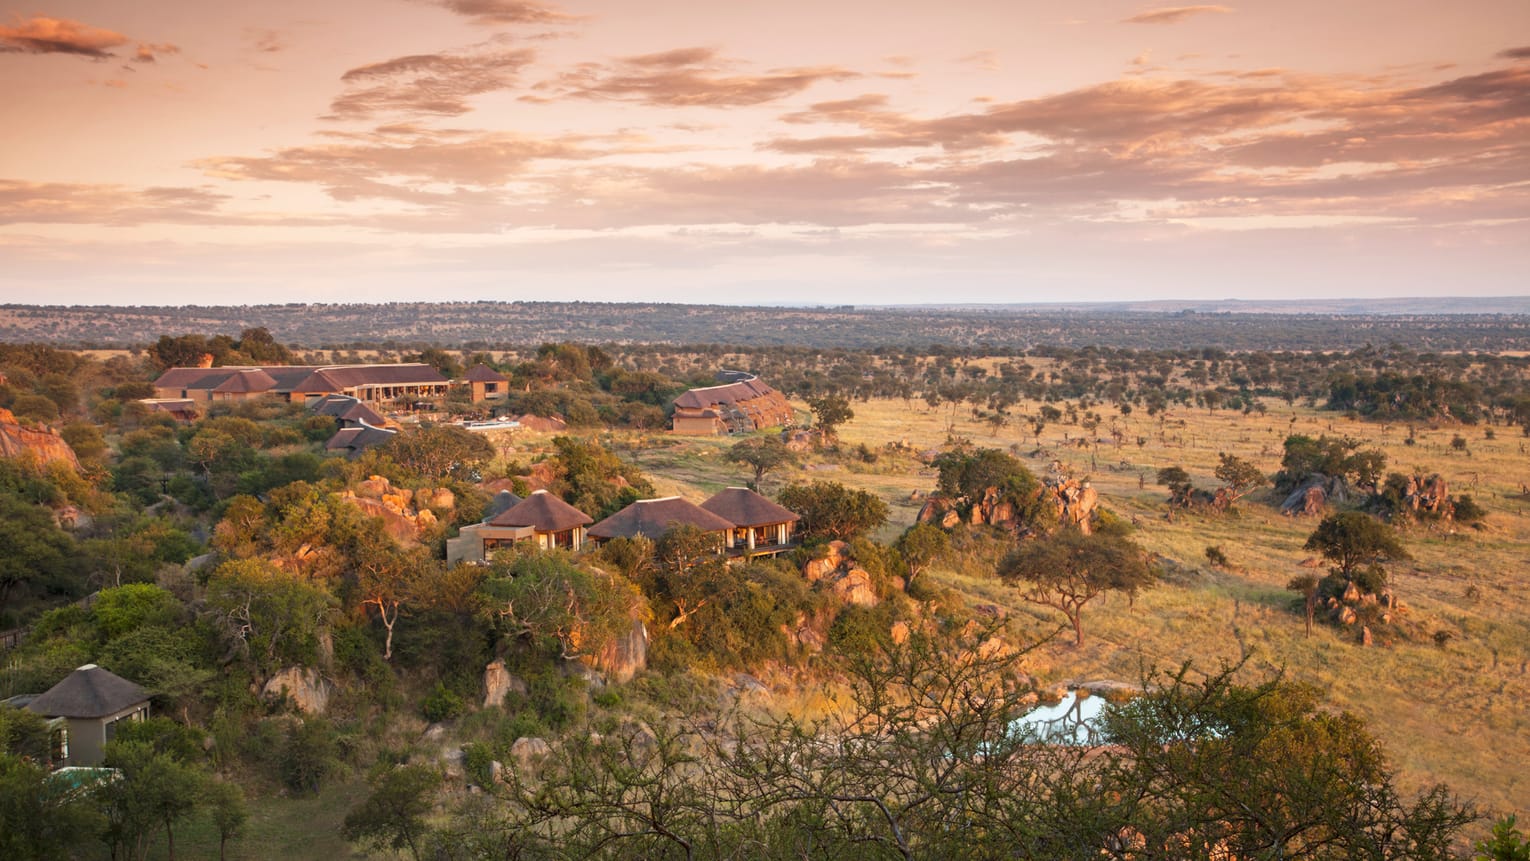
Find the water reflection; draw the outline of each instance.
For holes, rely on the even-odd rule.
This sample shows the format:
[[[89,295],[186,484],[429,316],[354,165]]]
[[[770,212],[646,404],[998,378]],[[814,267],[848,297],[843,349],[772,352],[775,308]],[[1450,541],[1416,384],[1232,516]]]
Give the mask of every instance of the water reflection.
[[[1058,704],[1041,706],[1014,721],[1014,729],[1033,734],[1041,742],[1052,744],[1091,745],[1100,744],[1103,739],[1097,720],[1108,706],[1104,697],[1087,695],[1079,696],[1080,691],[1070,691]]]

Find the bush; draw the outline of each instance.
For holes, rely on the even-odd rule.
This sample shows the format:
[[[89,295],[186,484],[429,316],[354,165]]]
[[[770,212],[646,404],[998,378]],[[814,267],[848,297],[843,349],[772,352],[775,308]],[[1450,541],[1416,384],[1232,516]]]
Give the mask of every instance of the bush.
[[[435,723],[455,718],[462,714],[465,709],[465,704],[461,696],[450,690],[442,682],[437,682],[433,690],[421,701],[421,711],[426,720]]]

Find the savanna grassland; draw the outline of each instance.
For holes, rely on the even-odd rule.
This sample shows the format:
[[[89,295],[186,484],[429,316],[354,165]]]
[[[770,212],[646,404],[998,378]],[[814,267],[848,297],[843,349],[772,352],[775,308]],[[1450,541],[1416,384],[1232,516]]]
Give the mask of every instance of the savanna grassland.
[[[1134,600],[1109,596],[1085,609],[1086,643],[1078,649],[1062,636],[1027,657],[1028,669],[1045,683],[1100,679],[1139,680],[1145,671],[1176,667],[1186,661],[1209,670],[1247,655],[1246,672],[1255,677],[1279,672],[1321,688],[1331,706],[1361,714],[1381,738],[1409,790],[1441,781],[1492,811],[1524,809],[1530,778],[1518,764],[1530,761],[1530,625],[1525,597],[1530,578],[1526,548],[1530,548],[1530,454],[1517,428],[1417,425],[1412,446],[1405,425],[1372,423],[1271,400],[1265,414],[1180,408],[1158,417],[1110,415],[1088,439],[1078,425],[1050,424],[1036,438],[1028,425],[998,428],[951,408],[897,400],[855,402],[855,418],[840,429],[842,451],[863,445],[878,455],[875,464],[844,456],[809,455],[801,468],[766,477],[768,493],[793,480],[827,478],[876,493],[891,503],[891,521],[877,537],[887,541],[915,520],[921,503],[911,496],[933,490],[936,473],[914,455],[944,445],[952,433],[978,446],[1012,450],[1039,475],[1067,473],[1092,481],[1105,508],[1137,525],[1132,538],[1162,559],[1166,581]],[[1385,452],[1389,470],[1441,473],[1454,492],[1470,494],[1489,510],[1482,528],[1413,526],[1402,533],[1413,559],[1388,569],[1392,584],[1408,609],[1399,631],[1362,648],[1355,629],[1319,624],[1306,636],[1299,598],[1286,587],[1295,575],[1321,569],[1314,553],[1302,548],[1317,519],[1282,516],[1272,489],[1257,490],[1226,515],[1168,514],[1167,492],[1153,482],[1159,468],[1182,465],[1200,486],[1212,487],[1219,452],[1235,453],[1273,474],[1279,467],[1284,437],[1291,433],[1344,435]],[[721,456],[732,441],[650,435],[611,439],[623,455],[642,465],[660,491],[698,498],[748,477]],[[1059,614],[1024,602],[992,574],[992,560],[976,559],[934,569],[929,576],[973,602],[996,604],[1038,639],[1062,623]],[[1231,563],[1225,571],[1208,565],[1206,547],[1220,547]],[[1450,445],[1457,434],[1468,441],[1464,452]],[[1034,412],[1040,404],[1021,403],[1015,412]],[[1113,427],[1123,432],[1120,444],[1107,433]]]

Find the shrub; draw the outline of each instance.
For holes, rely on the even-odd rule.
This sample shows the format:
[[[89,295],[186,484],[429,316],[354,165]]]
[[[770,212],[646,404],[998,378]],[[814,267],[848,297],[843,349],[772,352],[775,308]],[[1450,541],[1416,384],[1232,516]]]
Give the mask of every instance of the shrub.
[[[421,711],[426,720],[435,723],[455,718],[462,714],[465,709],[465,704],[460,696],[448,688],[441,682],[437,682],[434,688],[421,702]]]

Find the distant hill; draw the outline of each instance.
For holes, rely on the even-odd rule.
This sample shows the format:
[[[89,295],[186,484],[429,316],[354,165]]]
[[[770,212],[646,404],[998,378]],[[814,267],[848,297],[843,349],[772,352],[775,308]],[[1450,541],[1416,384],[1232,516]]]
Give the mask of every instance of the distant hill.
[[[1286,300],[1160,300],[1124,302],[980,305],[931,305],[919,307],[954,309],[1002,308],[1023,311],[1076,311],[1100,313],[1184,313],[1378,316],[1405,315],[1530,315],[1530,296],[1515,297],[1423,297],[1376,299],[1343,298]]]
[[[365,346],[489,349],[557,342],[864,348],[887,347],[1021,350],[1039,346],[1175,349],[1211,347],[1232,350],[1330,350],[1396,343],[1415,351],[1530,351],[1530,298],[1467,299],[1329,300],[1318,302],[1151,302],[1114,304],[809,308],[638,303],[520,302],[405,303],[224,306],[0,306],[0,341],[45,343],[76,347],[143,346],[166,334],[237,334],[245,328],[265,327],[282,343],[306,349],[338,349]]]

